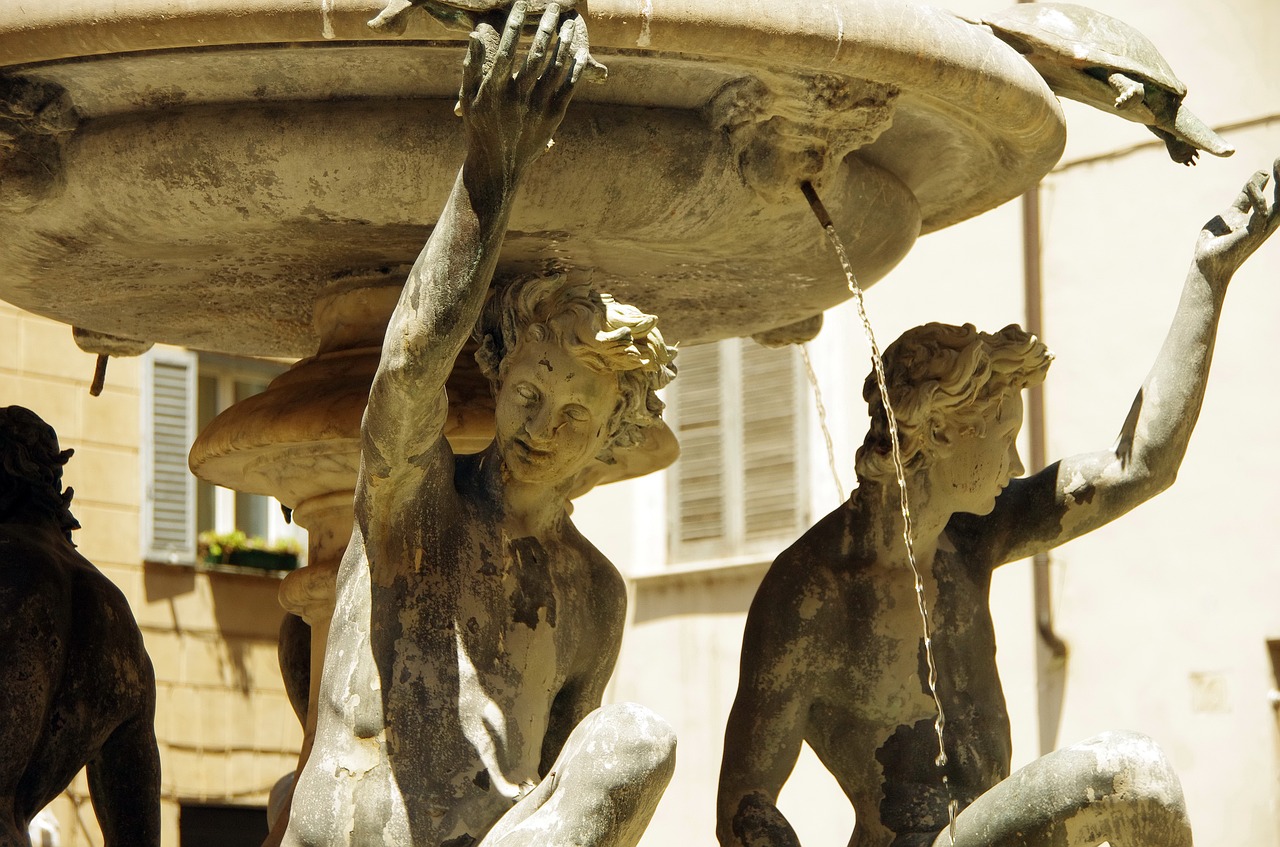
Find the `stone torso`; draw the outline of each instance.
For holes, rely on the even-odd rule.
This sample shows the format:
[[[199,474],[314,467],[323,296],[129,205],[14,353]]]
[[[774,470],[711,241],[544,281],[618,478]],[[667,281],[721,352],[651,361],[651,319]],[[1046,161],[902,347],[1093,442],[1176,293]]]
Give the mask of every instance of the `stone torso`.
[[[119,590],[55,530],[23,524],[0,524],[0,611],[4,616],[6,721],[0,732],[0,780],[3,793],[13,795],[16,813],[24,824],[65,787],[88,760],[96,756],[110,735],[123,723],[143,715],[149,723],[155,695],[152,668],[127,602]]]
[[[474,459],[460,457],[453,486],[436,486],[428,475],[416,490],[407,490],[387,517],[361,516],[339,578],[339,596],[326,664],[316,754],[329,762],[320,772],[343,774],[327,803],[350,804],[351,837],[302,838],[304,843],[347,844],[382,843],[383,832],[405,845],[468,845],[485,831],[540,779],[540,769],[554,758],[561,736],[544,750],[555,715],[566,709],[579,681],[622,627],[626,595],[618,572],[566,520],[553,532],[534,533],[486,505],[474,490]],[[383,620],[370,638],[369,608],[394,610],[395,620]],[[304,808],[318,798],[302,798]]]
[[[947,796],[937,767],[938,743],[934,725],[936,710],[928,685],[928,671],[912,574],[907,564],[855,560],[852,541],[860,530],[847,509],[835,511],[778,559],[768,581],[793,587],[781,594],[801,618],[808,618],[825,637],[825,651],[815,651],[805,738],[842,786],[856,809],[857,823],[852,845],[888,845],[897,834],[937,832],[947,824]],[[988,604],[991,567],[973,551],[943,549],[919,561],[931,620],[939,690],[946,716],[947,774],[961,808],[1009,774],[1010,757],[1009,721],[995,663],[995,639]]]

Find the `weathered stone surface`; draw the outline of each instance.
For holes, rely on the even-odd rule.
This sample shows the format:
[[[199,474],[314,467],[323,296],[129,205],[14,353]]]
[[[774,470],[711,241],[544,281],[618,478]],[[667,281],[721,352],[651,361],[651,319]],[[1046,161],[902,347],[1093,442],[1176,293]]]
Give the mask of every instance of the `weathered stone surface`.
[[[547,14],[538,30],[549,58],[515,65],[516,42],[481,24],[470,49],[461,100],[471,142],[449,198],[390,316],[359,433],[360,471],[355,483],[354,527],[337,575],[332,615],[303,612],[312,624],[313,650],[320,627],[328,626],[322,669],[311,666],[311,743],[293,789],[290,813],[279,819],[267,844],[352,846],[391,841],[403,845],[636,844],[673,770],[674,737],[664,721],[639,705],[600,707],[625,621],[626,591],[618,571],[571,525],[569,499],[592,463],[609,463],[661,420],[657,393],[673,377],[672,356],[652,316],[618,302],[565,273],[528,274],[488,292],[518,187],[559,126],[578,78],[565,57],[586,61],[586,33],[580,20]],[[462,456],[449,444],[447,382],[460,352],[478,326],[475,361],[494,389],[494,438],[481,452]],[[508,33],[518,33],[524,14],[519,4],[508,22]],[[320,580],[311,577],[297,592],[319,597]]]
[[[723,846],[799,844],[776,801],[805,740],[834,775],[856,810],[854,843],[872,846],[1018,844],[1092,847],[1102,842],[1190,847],[1191,831],[1178,778],[1151,740],[1128,733],[1107,734],[1051,754],[1010,776],[1010,726],[996,663],[995,632],[989,607],[992,571],[1000,565],[1032,557],[1118,518],[1172,484],[1199,414],[1226,289],[1234,272],[1280,225],[1280,164],[1278,159],[1271,174],[1258,172],[1230,206],[1203,227],[1170,332],[1128,414],[1116,409],[1121,435],[1114,447],[1063,459],[1026,478],[1015,446],[1023,415],[1021,391],[1042,381],[1052,357],[1040,341],[1013,325],[993,334],[935,323],[909,330],[884,352],[885,389],[896,420],[901,463],[894,461],[888,415],[874,373],[863,386],[873,424],[855,459],[859,485],[846,503],[826,516],[774,561],[751,606],[744,637],[739,688],[726,733],[718,803],[718,836]],[[959,804],[954,838],[947,832],[950,801]],[[904,528],[904,498],[910,504],[910,523]]]
[[[376,272],[399,284],[446,196],[462,149],[461,123],[452,115],[463,37],[419,13],[400,39],[377,34],[365,24],[380,8],[374,2],[221,0],[182,10],[160,0],[132,0],[98,16],[87,7],[42,0],[0,8],[0,57],[35,81],[64,88],[85,120],[66,144],[60,173],[66,187],[3,222],[1,298],[29,310],[99,332],[237,353],[307,356],[316,350],[309,306],[338,279]],[[904,256],[917,235],[964,219],[1020,194],[1055,162],[1065,137],[1057,102],[1031,67],[990,32],[925,6],[848,0],[827,4],[726,4],[715,0],[648,6],[604,0],[590,4],[594,52],[611,70],[607,84],[587,87],[513,212],[500,270],[515,274],[550,262],[591,273],[598,286],[665,318],[670,338],[686,343],[762,331],[816,314],[847,296],[800,195],[788,198],[787,183],[816,178],[824,199],[846,226],[863,283],[879,279]],[[760,94],[754,112],[726,124],[719,97],[743,85]]]

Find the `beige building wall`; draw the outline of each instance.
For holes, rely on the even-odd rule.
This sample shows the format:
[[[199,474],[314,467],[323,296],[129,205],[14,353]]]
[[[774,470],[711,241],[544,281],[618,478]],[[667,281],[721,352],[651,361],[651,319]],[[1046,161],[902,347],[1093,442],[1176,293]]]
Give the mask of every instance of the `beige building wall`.
[[[1276,438],[1280,401],[1270,389],[1280,297],[1280,243],[1273,239],[1237,277],[1228,298],[1204,411],[1175,487],[1126,517],[1052,553],[1051,591],[1056,630],[1070,650],[1064,666],[1038,667],[1030,562],[1010,564],[997,573],[993,589],[1000,666],[1013,723],[1015,768],[1040,754],[1042,734],[1055,747],[1110,728],[1149,733],[1167,751],[1181,776],[1198,843],[1280,845],[1280,739],[1272,694],[1278,684],[1267,641],[1280,639],[1280,574],[1272,537],[1280,502],[1272,482],[1280,471]],[[1248,176],[1280,155],[1280,55],[1273,49],[1280,11],[1274,0],[1231,0],[1211,5],[1150,0],[1094,0],[1090,5],[1137,25],[1151,37],[1190,88],[1189,105],[1238,147],[1230,160],[1203,156],[1197,168],[1178,167],[1146,129],[1066,103],[1070,137],[1062,163],[1041,189],[1044,337],[1058,356],[1046,383],[1049,458],[1110,447],[1165,335],[1200,226],[1230,202]],[[724,725],[734,692],[743,616],[765,564],[735,562],[690,570],[668,564],[667,482],[654,477],[594,492],[580,504],[575,520],[632,576],[633,619],[611,695],[648,704],[671,720],[680,737],[676,776],[643,843],[714,845],[714,796]],[[868,306],[882,347],[910,326],[931,320],[971,322],[988,331],[1025,319],[1022,208],[1017,201],[960,226],[924,237],[898,269],[868,293]],[[811,346],[846,485],[852,484],[852,453],[867,426],[859,389],[870,364],[854,313],[846,307],[828,312],[826,330]],[[781,802],[806,845],[844,844],[853,819],[847,803],[811,755],[804,755]],[[817,428],[809,434],[813,521],[835,501]],[[964,0],[944,5],[976,16],[1002,5]]]
[[[76,349],[68,328],[0,303],[0,405],[22,405],[34,410],[58,431],[62,445],[76,450],[65,471],[64,482],[76,490],[72,510],[83,526],[74,536],[80,550],[126,594],[136,617],[158,678],[156,732],[162,758],[163,844],[178,846],[179,803],[265,806],[270,786],[295,764],[302,732],[285,695],[276,659],[276,634],[283,614],[276,600],[278,580],[270,576],[204,571],[189,566],[143,563],[140,551],[140,511],[144,486],[140,455],[142,407],[139,360],[112,360],[103,394],[95,399],[87,393],[95,358]],[[97,847],[102,844],[83,773],[52,807],[59,820],[64,847]]]
[[[1279,587],[1272,534],[1280,499],[1269,482],[1280,475],[1280,451],[1273,446],[1280,403],[1268,389],[1280,299],[1280,244],[1273,243],[1241,274],[1229,297],[1205,411],[1176,487],[1124,520],[1054,552],[1052,585],[1056,626],[1071,652],[1059,677],[1037,669],[1030,568],[1017,562],[999,572],[994,591],[1002,673],[1014,723],[1015,765],[1038,755],[1042,731],[1064,744],[1110,727],[1143,730],[1165,746],[1182,776],[1199,843],[1280,845],[1276,716],[1268,695],[1277,686],[1266,641],[1280,638]],[[1191,89],[1189,104],[1239,147],[1233,159],[1204,158],[1195,170],[1174,165],[1145,130],[1067,104],[1071,136],[1063,164],[1042,190],[1045,336],[1058,355],[1047,385],[1050,457],[1109,446],[1167,328],[1197,229],[1233,195],[1248,173],[1280,155],[1280,57],[1274,50],[1280,7],[1274,0],[1224,0],[1209,7],[1184,0],[1093,0],[1091,5],[1137,24],[1155,41]],[[103,397],[87,396],[93,358],[75,349],[68,329],[0,305],[0,403],[33,407],[78,451],[68,469],[82,551],[126,591],[140,622],[159,677],[158,734],[164,759],[165,845],[176,845],[179,801],[265,805],[267,787],[290,767],[300,736],[275,667],[275,634],[280,618],[272,579],[141,563],[139,538],[141,403],[136,360],[113,361]],[[677,567],[667,562],[667,479],[657,476],[596,491],[580,502],[574,520],[630,577],[632,620],[609,697],[642,701],[670,719],[680,736],[677,772],[645,844],[713,845],[714,795],[723,726],[735,689],[742,620],[768,557]],[[925,237],[897,271],[869,293],[868,303],[882,346],[910,325],[928,320],[973,321],[986,330],[1024,320],[1021,212],[1016,202],[969,223]],[[853,312],[845,306],[828,314],[828,330],[811,346],[846,487],[852,484],[852,453],[867,424],[858,392],[869,363]],[[813,757],[804,757],[782,801],[806,845],[845,843],[853,815]],[[67,845],[99,844],[82,779],[56,806]],[[813,520],[837,504],[820,435],[810,428],[808,496]],[[959,0],[948,7],[973,16],[1003,4]],[[1062,682],[1063,697],[1041,696],[1042,683]]]

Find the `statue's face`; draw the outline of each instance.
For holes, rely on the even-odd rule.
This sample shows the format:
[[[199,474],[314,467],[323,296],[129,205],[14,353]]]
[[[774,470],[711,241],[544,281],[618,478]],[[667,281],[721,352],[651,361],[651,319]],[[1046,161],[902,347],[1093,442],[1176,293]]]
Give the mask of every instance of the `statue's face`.
[[[1023,404],[1020,392],[1010,392],[1000,405],[994,421],[989,421],[984,435],[968,434],[953,435],[944,455],[937,458],[930,469],[934,495],[942,501],[950,497],[949,511],[984,515],[993,512],[996,499],[1011,480],[1025,472],[1017,450],[1016,441],[1023,419]]]
[[[555,341],[523,341],[511,354],[497,395],[495,415],[497,447],[512,477],[521,482],[555,484],[576,476],[602,451],[610,437],[610,418],[621,397],[617,376],[598,372],[576,358]]]

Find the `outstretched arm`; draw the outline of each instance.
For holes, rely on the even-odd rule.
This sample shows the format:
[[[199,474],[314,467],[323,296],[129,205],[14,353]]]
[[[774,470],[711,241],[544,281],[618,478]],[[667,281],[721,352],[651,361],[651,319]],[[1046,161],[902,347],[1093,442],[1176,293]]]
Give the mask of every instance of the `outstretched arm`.
[[[386,476],[392,468],[416,464],[442,445],[447,403],[444,386],[457,354],[477,319],[496,266],[516,191],[527,169],[548,146],[565,113],[575,81],[590,61],[584,23],[574,15],[560,23],[558,3],[549,3],[524,63],[517,65],[516,51],[529,4],[517,0],[500,35],[491,23],[481,23],[471,35],[459,98],[467,140],[467,155],[439,221],[413,267],[388,326],[364,421],[364,447],[374,475]]]
[[[1280,162],[1273,167],[1270,202],[1266,195],[1268,175],[1261,171],[1252,177],[1231,206],[1208,222],[1201,231],[1174,320],[1149,376],[1136,396],[1114,449],[1070,457],[1025,480],[1016,480],[1003,493],[990,520],[997,562],[1011,561],[1044,551],[1110,522],[1173,484],[1202,404],[1221,310],[1228,285],[1237,268],[1280,226]]]

